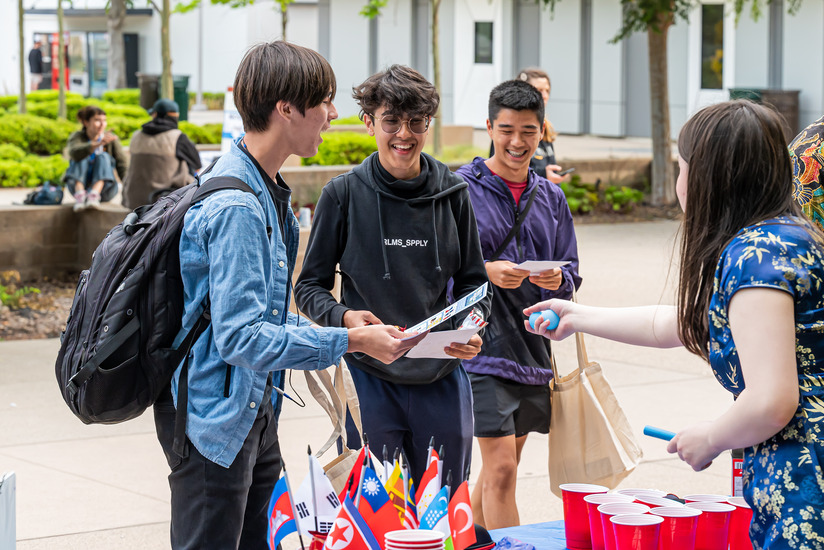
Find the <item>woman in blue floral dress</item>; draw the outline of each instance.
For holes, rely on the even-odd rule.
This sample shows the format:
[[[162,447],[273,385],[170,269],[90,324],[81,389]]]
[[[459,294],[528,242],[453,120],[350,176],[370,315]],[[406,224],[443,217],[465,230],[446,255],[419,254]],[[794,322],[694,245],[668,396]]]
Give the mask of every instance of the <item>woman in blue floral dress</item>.
[[[526,315],[550,307],[562,318],[556,330],[548,331],[546,321],[532,331],[557,340],[578,331],[633,344],[660,347],[682,346],[709,361],[718,381],[737,398],[728,411],[715,420],[682,429],[667,447],[696,470],[703,469],[725,449],[744,448],[744,496],[755,512],[749,533],[755,549],[791,549],[824,550],[824,336],[824,237],[793,200],[792,168],[777,112],[744,100],[712,105],[698,112],[684,125],[678,141],[680,174],[675,188],[684,213],[677,305],[628,308],[599,308],[553,299],[525,309]]]

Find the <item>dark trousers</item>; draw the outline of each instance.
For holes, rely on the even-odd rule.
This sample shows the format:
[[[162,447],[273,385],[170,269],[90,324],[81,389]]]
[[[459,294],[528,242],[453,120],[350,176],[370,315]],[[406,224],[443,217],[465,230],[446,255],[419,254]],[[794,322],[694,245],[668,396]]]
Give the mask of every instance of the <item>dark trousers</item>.
[[[224,468],[203,457],[187,439],[188,457],[180,457],[172,450],[174,437],[175,407],[167,402],[155,404],[154,411],[157,435],[171,469],[169,480],[171,491],[171,543],[174,550],[203,549],[226,550],[230,549],[267,550],[268,504],[281,469],[281,457],[277,435],[277,426],[271,401],[267,399],[265,407],[258,416],[241,450],[229,468]]]
[[[463,481],[466,468],[471,459],[473,428],[473,407],[471,385],[463,367],[459,367],[442,379],[432,383],[419,385],[394,384],[352,367],[350,371],[357,391],[364,432],[367,436],[371,451],[381,460],[383,446],[387,445],[390,461],[396,446],[404,451],[409,461],[410,473],[417,487],[428,463],[427,452],[430,438],[434,436],[436,451],[443,445],[444,457],[442,471],[442,483],[446,481],[447,472],[452,470],[452,486],[454,490]],[[347,417],[347,441],[350,448],[360,448],[360,441],[352,419]]]

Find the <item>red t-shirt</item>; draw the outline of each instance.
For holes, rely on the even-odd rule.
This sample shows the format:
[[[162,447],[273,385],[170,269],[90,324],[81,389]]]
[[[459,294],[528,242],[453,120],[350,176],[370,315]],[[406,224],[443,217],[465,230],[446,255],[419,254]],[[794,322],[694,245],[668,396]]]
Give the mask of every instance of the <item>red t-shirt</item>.
[[[516,204],[519,204],[520,198],[527,186],[528,180],[521,182],[514,182],[501,178],[506,184],[513,196]],[[490,170],[493,175],[500,177],[492,171]]]

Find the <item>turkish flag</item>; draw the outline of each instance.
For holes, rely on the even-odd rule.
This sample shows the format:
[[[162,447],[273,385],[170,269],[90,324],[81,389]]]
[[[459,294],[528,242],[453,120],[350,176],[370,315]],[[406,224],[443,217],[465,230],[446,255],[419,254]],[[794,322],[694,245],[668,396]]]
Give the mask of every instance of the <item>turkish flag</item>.
[[[448,516],[454,550],[463,550],[476,542],[476,538],[474,526],[474,519],[470,503],[470,495],[467,481],[464,481],[458,488],[453,495],[448,507]]]

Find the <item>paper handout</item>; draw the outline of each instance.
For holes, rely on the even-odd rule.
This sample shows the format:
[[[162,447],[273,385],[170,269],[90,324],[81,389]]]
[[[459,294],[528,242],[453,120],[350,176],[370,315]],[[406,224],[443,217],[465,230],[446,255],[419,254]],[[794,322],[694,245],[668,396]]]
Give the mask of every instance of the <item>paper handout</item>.
[[[537,275],[548,270],[558,268],[569,263],[569,261],[551,261],[529,260],[521,263],[515,266],[518,269],[530,271],[530,275]]]
[[[443,350],[454,342],[465,344],[469,341],[471,337],[479,331],[481,327],[468,327],[453,330],[430,332],[414,347],[406,354],[406,357],[413,358],[427,358],[454,359],[454,357],[447,355]]]
[[[405,332],[420,334],[429,330],[463,310],[473,305],[487,295],[488,283],[485,283],[438,313],[408,329],[405,329]],[[402,339],[407,340],[416,337],[415,335]]]

